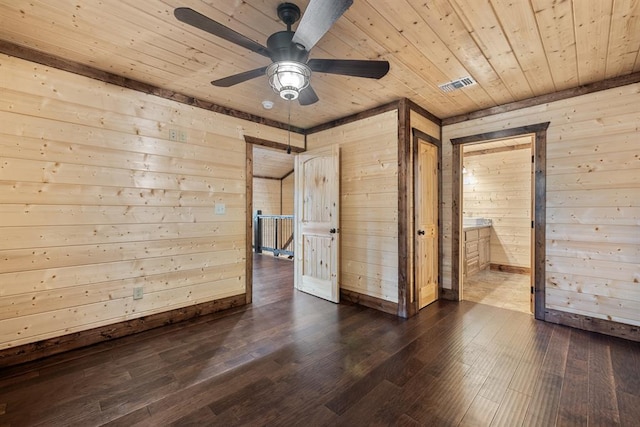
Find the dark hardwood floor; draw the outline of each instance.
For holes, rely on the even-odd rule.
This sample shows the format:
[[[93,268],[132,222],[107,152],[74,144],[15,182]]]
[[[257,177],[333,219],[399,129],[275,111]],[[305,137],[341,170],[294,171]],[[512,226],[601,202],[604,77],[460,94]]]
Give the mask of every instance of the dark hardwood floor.
[[[536,321],[528,314],[471,302],[436,302],[408,321],[359,306],[326,302],[292,289],[292,261],[257,255],[253,305],[146,332],[0,371],[0,425],[20,426],[95,425],[222,425],[309,425],[550,426],[637,426],[640,421],[640,344]]]

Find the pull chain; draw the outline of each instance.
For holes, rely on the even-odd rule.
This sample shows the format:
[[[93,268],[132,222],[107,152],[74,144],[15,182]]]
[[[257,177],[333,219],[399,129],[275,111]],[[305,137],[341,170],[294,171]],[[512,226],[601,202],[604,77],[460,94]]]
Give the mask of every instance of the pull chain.
[[[288,103],[288,141],[287,154],[291,154],[291,100],[289,100]]]

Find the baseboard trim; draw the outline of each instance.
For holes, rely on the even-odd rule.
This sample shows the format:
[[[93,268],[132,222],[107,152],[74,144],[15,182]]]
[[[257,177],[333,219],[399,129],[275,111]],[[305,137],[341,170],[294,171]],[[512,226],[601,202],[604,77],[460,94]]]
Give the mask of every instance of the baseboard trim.
[[[498,264],[490,263],[490,270],[498,271],[517,274],[530,275],[532,270],[528,267],[523,267],[507,265]]]
[[[439,294],[439,299],[442,299],[452,301],[460,301],[459,294],[458,292],[451,289],[441,288],[440,287]]]
[[[356,292],[343,289],[340,289],[340,295],[341,299],[348,301],[352,303],[375,309],[389,314],[398,315],[398,304],[393,302],[384,300],[376,297],[370,296]]]
[[[21,364],[68,351],[115,339],[163,326],[169,325],[201,316],[214,313],[246,304],[245,294],[234,296],[168,311],[95,328],[6,349],[0,351],[0,368]]]
[[[556,310],[547,308],[545,311],[545,321],[552,323],[568,326],[580,329],[626,339],[633,341],[640,342],[640,327],[621,323],[609,320],[590,317],[578,314],[563,312]]]

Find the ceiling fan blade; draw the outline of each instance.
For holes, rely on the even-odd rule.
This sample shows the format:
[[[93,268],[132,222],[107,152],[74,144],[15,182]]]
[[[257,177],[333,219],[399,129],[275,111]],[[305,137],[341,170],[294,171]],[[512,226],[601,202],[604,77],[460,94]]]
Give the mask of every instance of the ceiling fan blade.
[[[174,10],[174,16],[180,21],[195,27],[250,50],[266,57],[270,57],[268,49],[260,44],[237,32],[211,19],[188,7],[179,7]]]
[[[311,0],[297,28],[292,41],[302,45],[308,52],[318,42],[334,23],[337,19],[341,17],[344,13],[352,4],[354,0]]]
[[[316,93],[311,86],[312,85],[309,85],[303,90],[299,93],[298,102],[299,100],[300,105],[304,106],[309,105],[316,103],[319,99]]]
[[[378,79],[386,75],[389,70],[389,64],[387,61],[367,60],[345,60],[323,59],[310,59],[307,64],[312,71],[317,72],[344,75],[359,77],[372,78]]]
[[[263,67],[256,69],[233,75],[220,79],[212,81],[211,84],[215,86],[222,87],[228,87],[265,75],[266,69],[268,67]]]

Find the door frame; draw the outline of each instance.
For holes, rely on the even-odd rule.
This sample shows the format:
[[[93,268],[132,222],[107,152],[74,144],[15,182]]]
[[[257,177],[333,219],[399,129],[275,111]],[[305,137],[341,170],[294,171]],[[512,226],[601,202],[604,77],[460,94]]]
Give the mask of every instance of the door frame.
[[[411,226],[411,236],[410,240],[413,248],[412,273],[412,284],[410,291],[407,316],[411,317],[419,311],[418,286],[416,279],[415,247],[416,243],[415,235],[417,231],[416,226],[416,201],[417,195],[415,190],[418,185],[418,156],[419,145],[421,140],[436,147],[437,151],[438,167],[438,252],[438,299],[443,295],[442,278],[443,259],[442,255],[443,251],[443,242],[442,235],[443,231],[442,210],[442,193],[443,189],[442,174],[442,144],[440,140],[415,128],[412,128],[412,144],[413,184],[413,218]]]
[[[533,225],[534,243],[532,248],[534,261],[531,270],[533,277],[534,309],[534,317],[539,320],[544,320],[545,314],[545,289],[546,225],[546,144],[547,132],[550,122],[543,122],[536,124],[450,139],[453,148],[452,171],[453,188],[452,215],[452,294],[454,300],[460,301],[461,253],[462,217],[461,213],[462,187],[462,149],[464,144],[529,135],[534,135],[533,147],[534,169],[533,189],[534,199],[534,221]]]

